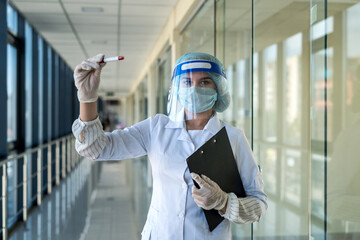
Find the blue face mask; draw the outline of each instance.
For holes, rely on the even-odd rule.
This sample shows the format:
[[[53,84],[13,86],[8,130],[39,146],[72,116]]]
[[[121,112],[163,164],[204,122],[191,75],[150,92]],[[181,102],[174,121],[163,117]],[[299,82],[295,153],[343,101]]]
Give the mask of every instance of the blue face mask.
[[[212,108],[214,105],[217,99],[217,93],[215,89],[209,88],[202,88],[194,86],[193,87],[185,88],[179,88],[179,90],[178,94],[180,103],[188,110],[191,112],[195,113],[199,113],[204,112]]]

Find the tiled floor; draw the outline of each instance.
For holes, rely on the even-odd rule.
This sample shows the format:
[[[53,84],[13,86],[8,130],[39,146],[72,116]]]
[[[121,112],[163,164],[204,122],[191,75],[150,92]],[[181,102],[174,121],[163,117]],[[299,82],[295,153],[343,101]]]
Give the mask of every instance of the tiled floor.
[[[104,164],[100,181],[97,189],[95,193],[95,200],[91,205],[89,210],[90,216],[85,227],[84,236],[81,240],[97,240],[101,239],[116,240],[124,239],[125,240],[140,239],[140,236],[136,236],[134,217],[132,213],[132,207],[130,199],[130,188],[126,186],[125,180],[126,182],[125,163],[117,161],[119,162],[108,163]]]
[[[93,180],[89,177],[91,161],[87,160],[83,160],[81,167],[76,168],[60,185],[53,189],[52,194],[43,199],[41,206],[36,208],[29,216],[26,226],[22,223],[9,238],[12,240],[78,240],[119,240],[124,239],[129,240],[141,238],[136,233],[132,211],[130,196],[130,189],[126,185],[125,164],[122,162],[106,163],[102,163],[102,169],[99,183],[95,191],[91,191],[91,185]]]

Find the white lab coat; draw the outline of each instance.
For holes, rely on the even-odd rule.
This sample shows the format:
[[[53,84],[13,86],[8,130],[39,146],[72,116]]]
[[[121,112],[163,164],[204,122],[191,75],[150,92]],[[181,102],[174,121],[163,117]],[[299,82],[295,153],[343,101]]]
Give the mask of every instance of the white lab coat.
[[[230,221],[226,219],[210,233],[202,208],[196,205],[191,195],[192,181],[185,160],[197,149],[185,128],[184,122],[173,122],[166,115],[158,114],[121,131],[117,130],[106,134],[106,143],[97,160],[121,159],[134,158],[147,155],[151,163],[153,179],[153,194],[146,222],[142,232],[142,240],[169,239],[173,240],[214,239],[231,239]],[[266,205],[266,196],[263,190],[263,183],[257,166],[255,162],[249,145],[243,131],[221,122],[215,114],[208,122],[197,140],[197,144],[201,146],[225,125],[247,196],[252,196],[260,200]],[[82,144],[77,141],[77,149]]]

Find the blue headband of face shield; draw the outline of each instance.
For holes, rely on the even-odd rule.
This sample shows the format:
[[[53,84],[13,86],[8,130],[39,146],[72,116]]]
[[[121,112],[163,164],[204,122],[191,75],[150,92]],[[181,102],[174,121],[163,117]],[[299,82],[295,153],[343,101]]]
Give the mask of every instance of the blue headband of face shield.
[[[204,60],[194,60],[192,61],[188,61],[180,63],[176,66],[173,73],[172,80],[177,76],[184,74],[184,73],[201,71],[204,72],[210,72],[218,74],[222,76],[226,79],[226,77],[225,73],[219,65],[213,62],[208,61]]]

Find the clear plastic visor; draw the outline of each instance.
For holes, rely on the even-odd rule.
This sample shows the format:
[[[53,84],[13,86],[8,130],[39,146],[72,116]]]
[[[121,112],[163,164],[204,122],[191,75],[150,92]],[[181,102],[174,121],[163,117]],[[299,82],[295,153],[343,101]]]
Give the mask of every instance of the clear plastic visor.
[[[169,95],[168,108],[168,113],[170,118],[174,121],[181,121],[195,119],[208,119],[211,117],[213,108],[217,99],[217,95],[216,86],[210,75],[204,72],[198,71],[196,72],[190,72],[182,74],[177,76],[173,79],[172,84]]]
[[[175,67],[172,78],[172,82],[168,100],[168,116],[174,121],[181,121],[195,119],[209,119],[213,113],[213,109],[218,97],[218,93],[217,86],[212,77],[213,73],[224,78],[226,78],[225,74],[220,66],[212,62],[204,60],[194,60],[180,63]]]

